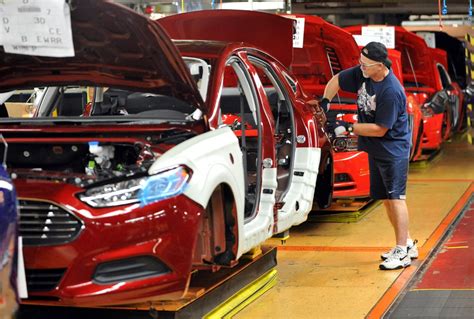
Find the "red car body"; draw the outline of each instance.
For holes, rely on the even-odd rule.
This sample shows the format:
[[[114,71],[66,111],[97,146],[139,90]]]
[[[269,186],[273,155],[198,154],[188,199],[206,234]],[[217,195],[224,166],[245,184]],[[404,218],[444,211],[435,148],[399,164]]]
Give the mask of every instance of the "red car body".
[[[449,98],[449,109],[451,111],[446,113],[447,117],[445,121],[446,126],[444,140],[448,139],[451,135],[461,129],[463,120],[465,113],[463,105],[464,105],[464,95],[461,88],[458,83],[452,80],[448,72],[448,55],[445,50],[437,48],[430,48],[434,61],[437,67],[436,73],[437,72],[441,81],[441,90],[445,90]]]
[[[460,92],[471,84],[466,79],[466,74],[467,70],[465,64],[465,55],[466,57],[465,48],[463,42],[456,38],[442,31],[433,31],[419,30],[423,33],[429,33],[433,35],[435,42],[434,44],[436,48],[446,51],[447,55],[447,59],[446,63],[442,62],[444,66],[448,71],[452,86],[454,90]],[[462,130],[466,127],[466,115],[468,100],[468,96],[463,96],[470,93],[466,90],[462,96],[462,103],[460,103],[460,109],[458,113],[458,119],[456,124],[453,128],[456,133]],[[414,32],[418,34],[418,32],[415,27],[410,27],[410,31]],[[459,93],[454,94],[461,97]]]
[[[463,98],[461,93],[455,87],[451,87],[451,81],[446,70],[446,58],[445,54],[442,50],[429,48],[424,40],[414,33],[408,31],[402,27],[395,27],[395,48],[402,53],[402,59],[403,75],[405,90],[417,100],[421,107],[423,115],[423,123],[422,150],[435,150],[440,148],[442,142],[449,138],[459,105]],[[344,28],[353,34],[361,34],[361,25]]]
[[[405,91],[406,95],[407,103],[407,111],[409,123],[410,130],[412,135],[411,138],[410,161],[415,161],[419,159],[422,154],[422,147],[421,142],[423,131],[423,115],[421,109],[421,105],[416,97],[410,91]],[[395,75],[403,86],[404,84],[402,63],[401,59],[401,55],[400,51],[392,49],[388,49],[389,58],[392,62],[392,69]]]
[[[294,73],[294,67],[292,63],[295,59],[296,52],[292,51],[293,27],[292,21],[272,14],[235,10],[216,11],[212,10],[203,10],[164,18],[157,20],[166,30],[172,39],[188,40],[233,41],[238,42],[243,41],[269,53]],[[317,145],[321,146],[323,151],[320,164],[315,201],[319,207],[328,207],[331,202],[333,191],[334,162],[331,144],[325,132],[326,117],[321,108],[317,107],[311,111],[298,102],[294,104],[297,110],[305,109],[314,115],[317,120],[318,132]],[[306,86],[297,79],[292,79],[289,86],[296,94],[296,100],[312,100],[312,96],[306,94]],[[301,122],[298,126],[301,133],[313,130],[314,119],[307,113],[301,116]],[[276,41],[267,35],[271,33],[279,34],[280,40]],[[271,83],[265,76],[261,76],[265,88]]]
[[[25,303],[85,306],[111,305],[182,298],[186,292],[193,272],[200,269],[217,269],[235,265],[240,256],[273,235],[305,220],[314,200],[329,204],[332,193],[332,183],[331,147],[324,130],[326,118],[316,101],[306,95],[292,75],[273,57],[250,44],[235,43],[229,33],[220,41],[171,41],[161,25],[195,29],[208,19],[186,21],[186,15],[166,19],[159,24],[111,1],[80,0],[70,7],[75,57],[55,58],[0,53],[0,86],[3,91],[44,87],[34,118],[0,118],[0,129],[9,144],[8,162],[20,200],[20,233],[24,239],[24,250],[29,296]],[[270,40],[268,50],[285,62],[289,52]],[[263,83],[272,82],[279,95],[272,102]],[[288,20],[277,16],[253,13],[270,24],[276,19]],[[232,128],[223,121],[223,114],[235,115]],[[83,87],[95,88],[90,102]],[[326,186],[315,193],[316,180]]]

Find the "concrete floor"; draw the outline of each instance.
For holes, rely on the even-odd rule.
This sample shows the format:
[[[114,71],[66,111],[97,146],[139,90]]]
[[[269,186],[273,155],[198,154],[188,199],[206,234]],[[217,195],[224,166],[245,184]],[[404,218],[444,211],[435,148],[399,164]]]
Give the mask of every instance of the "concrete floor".
[[[394,234],[381,204],[356,223],[327,223],[307,222],[290,230],[290,237],[283,247],[278,239],[270,239],[267,244],[280,246],[278,253],[278,284],[237,314],[234,318],[364,318],[393,284],[408,276],[402,270],[382,271],[378,269],[379,255],[394,244]],[[444,219],[466,192],[471,192],[474,179],[474,146],[467,144],[465,137],[461,137],[445,144],[441,153],[434,161],[422,168],[411,167],[408,184],[407,201],[410,213],[410,230],[412,237],[418,239],[420,250],[420,260],[415,262],[409,271],[413,272],[431,247],[436,228],[443,224]]]

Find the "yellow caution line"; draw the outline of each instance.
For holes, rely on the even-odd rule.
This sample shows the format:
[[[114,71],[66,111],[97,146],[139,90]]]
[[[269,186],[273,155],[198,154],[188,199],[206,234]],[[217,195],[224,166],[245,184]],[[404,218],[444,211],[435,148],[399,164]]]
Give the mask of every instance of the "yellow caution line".
[[[444,248],[449,249],[465,249],[470,247],[468,246],[444,246]]]
[[[272,269],[255,281],[243,288],[223,303],[219,305],[216,309],[204,316],[205,319],[231,318],[237,313],[275,285],[277,281],[277,269]]]

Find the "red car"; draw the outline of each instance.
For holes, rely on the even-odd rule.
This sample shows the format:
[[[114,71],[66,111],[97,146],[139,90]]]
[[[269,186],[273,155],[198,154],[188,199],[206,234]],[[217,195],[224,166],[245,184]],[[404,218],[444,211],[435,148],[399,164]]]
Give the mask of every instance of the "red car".
[[[451,81],[446,70],[444,53],[440,50],[434,49],[430,49],[422,38],[413,33],[408,31],[402,27],[395,27],[395,48],[402,53],[402,59],[403,75],[405,90],[413,95],[421,106],[423,114],[423,123],[422,150],[435,150],[440,148],[442,142],[449,138],[455,116],[455,110],[459,108],[459,104],[463,97],[460,91],[451,86]],[[361,34],[361,26],[346,27],[346,30],[354,34]]]
[[[281,63],[273,62],[272,66],[281,79],[280,83],[285,84],[293,101],[289,106],[293,106],[296,113],[302,112],[301,116],[295,116],[295,122],[297,133],[296,139],[301,138],[309,132],[313,135],[316,128],[317,133],[313,139],[318,142],[312,142],[307,145],[319,145],[322,150],[319,165],[315,198],[315,202],[319,207],[326,208],[331,204],[333,189],[333,156],[331,144],[325,132],[326,118],[323,110],[314,104],[315,100],[306,94],[301,83],[286,70],[291,67],[291,62],[294,58],[292,49],[293,21],[276,15],[266,13],[237,10],[205,10],[171,16],[156,21],[165,28],[172,39],[187,41],[177,46],[183,55],[187,55],[194,50],[198,53],[199,49],[190,49],[189,40],[226,41],[244,42],[246,46],[251,45],[268,52]],[[277,149],[277,159],[278,165],[287,165],[287,148],[283,145],[288,144],[284,132],[292,130],[282,126],[282,120],[274,115],[276,131],[275,141]],[[270,92],[274,90],[275,81],[269,73],[257,65],[255,69],[266,92]],[[268,97],[271,104],[276,105],[278,110],[285,105],[283,96],[278,96],[274,94]],[[277,208],[286,205],[287,200],[282,196],[286,191],[282,189],[277,192]],[[268,32],[278,33],[281,38],[278,42],[267,36]],[[283,170],[278,175],[278,180],[285,181],[288,177],[288,173]],[[212,127],[218,126],[218,119],[214,117],[210,122]],[[223,85],[226,86],[226,78]],[[275,109],[272,114],[276,115]]]
[[[444,140],[448,139],[452,134],[461,130],[464,116],[465,116],[464,103],[464,96],[461,88],[458,83],[452,80],[448,72],[448,59],[446,50],[435,48],[429,48],[432,54],[433,60],[436,64],[436,71],[439,75],[439,79],[441,80],[441,86],[443,91],[446,91],[448,98],[446,105],[449,111],[445,114],[447,117],[443,124],[447,126],[444,129],[445,133]]]
[[[315,199],[324,206],[331,202],[332,161],[330,144],[324,131],[325,117],[317,102],[304,94],[297,80],[274,57],[250,44],[229,42],[207,41],[178,41],[174,44],[159,24],[120,5],[104,0],[82,0],[70,8],[75,56],[66,58],[43,57],[0,53],[0,87],[2,91],[29,92],[34,96],[34,116],[30,118],[14,116],[0,118],[0,129],[9,144],[8,165],[19,196],[20,210],[20,233],[24,239],[24,252],[29,298],[22,302],[33,303],[85,306],[127,304],[145,301],[179,299],[186,293],[192,272],[201,269],[217,269],[235,265],[242,254],[259,245],[274,234],[305,221]],[[288,66],[290,41],[270,42],[266,49]],[[177,15],[162,23],[193,30],[209,19],[186,20]],[[261,21],[271,22],[282,17],[262,14]],[[223,20],[230,19],[221,10]]]
[[[405,91],[406,95],[407,105],[407,110],[409,125],[410,130],[412,135],[411,138],[410,161],[415,161],[419,160],[422,154],[422,146],[423,126],[424,128],[423,119],[423,115],[421,105],[416,97],[413,93],[409,91]],[[404,87],[403,70],[401,56],[402,56],[401,52],[397,50],[392,49],[388,49],[389,58],[392,62],[392,69],[394,73],[402,85]]]
[[[466,56],[465,47],[462,41],[442,31],[422,31],[422,33],[429,33],[433,35],[434,41],[434,46],[439,49],[446,51],[447,55],[447,62],[442,64],[448,71],[449,76],[452,81],[451,84],[456,91],[461,91],[461,88],[465,90],[464,95],[462,95],[462,103],[460,103],[460,108],[458,112],[458,118],[457,122],[453,127],[454,131],[458,132],[462,130],[466,127],[466,115],[468,100],[469,97],[465,95],[470,91],[466,91],[466,87],[470,85],[467,80],[467,72],[465,60]],[[411,26],[409,30],[418,34],[415,27]]]

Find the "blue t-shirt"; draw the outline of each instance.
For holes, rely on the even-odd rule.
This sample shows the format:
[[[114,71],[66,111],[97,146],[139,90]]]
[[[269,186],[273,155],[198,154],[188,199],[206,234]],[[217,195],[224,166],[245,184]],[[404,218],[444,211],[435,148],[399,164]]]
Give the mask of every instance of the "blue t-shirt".
[[[363,123],[375,123],[389,129],[383,137],[372,137],[358,136],[358,146],[359,150],[367,152],[371,156],[383,158],[408,158],[410,151],[410,135],[408,123],[408,118],[406,110],[406,97],[404,89],[392,71],[380,82],[376,82],[363,76],[360,66],[356,66],[339,73],[339,84],[342,90],[358,94],[357,104],[358,108],[358,122]]]

